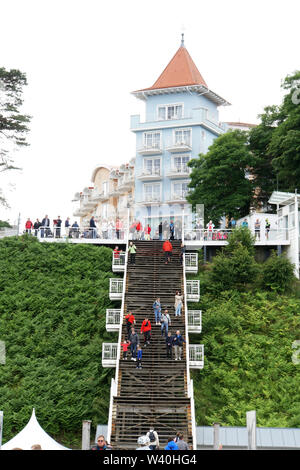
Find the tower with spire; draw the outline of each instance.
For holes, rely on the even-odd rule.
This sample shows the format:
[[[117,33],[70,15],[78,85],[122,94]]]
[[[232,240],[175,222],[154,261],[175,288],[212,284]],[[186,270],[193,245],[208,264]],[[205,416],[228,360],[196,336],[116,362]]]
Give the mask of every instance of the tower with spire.
[[[132,92],[135,97],[144,101],[146,106],[145,121],[141,122],[139,115],[131,116],[131,129],[136,135],[135,190],[135,203],[137,207],[140,205],[153,206],[162,204],[169,205],[171,215],[173,204],[184,203],[188,188],[190,170],[187,165],[188,160],[196,157],[201,153],[206,153],[209,147],[217,136],[225,132],[225,126],[219,123],[218,106],[230,104],[210,89],[192,59],[184,44],[184,35],[182,34],[181,45],[162,73],[151,87]]]

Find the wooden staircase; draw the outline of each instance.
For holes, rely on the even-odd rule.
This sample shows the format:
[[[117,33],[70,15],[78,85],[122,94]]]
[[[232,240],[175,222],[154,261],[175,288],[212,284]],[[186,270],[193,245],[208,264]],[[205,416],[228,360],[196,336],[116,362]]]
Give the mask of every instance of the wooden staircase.
[[[183,278],[183,268],[180,264],[180,241],[173,241],[173,256],[170,264],[165,265],[164,254],[162,250],[163,241],[136,241],[137,252],[135,266],[128,265],[124,312],[124,318],[129,311],[133,311],[136,321],[135,329],[139,336],[143,351],[142,369],[136,369],[137,362],[131,361],[130,353],[127,362],[120,358],[117,395],[113,400],[111,443],[115,449],[136,449],[138,437],[146,433],[153,426],[158,433],[161,449],[165,446],[170,435],[175,435],[179,431],[183,432],[185,440],[192,446],[192,436],[191,403],[188,397],[186,354],[184,343],[182,361],[167,359],[166,354],[165,336],[161,336],[161,326],[156,326],[152,305],[156,298],[160,297],[163,312],[167,307],[171,320],[171,325],[169,329],[174,335],[178,328],[186,339],[184,308],[181,317],[175,317],[174,306],[174,298],[176,290],[184,291]],[[144,348],[144,338],[140,331],[142,322],[147,315],[152,327],[151,344]],[[122,328],[122,340],[126,339],[127,331],[124,320]]]

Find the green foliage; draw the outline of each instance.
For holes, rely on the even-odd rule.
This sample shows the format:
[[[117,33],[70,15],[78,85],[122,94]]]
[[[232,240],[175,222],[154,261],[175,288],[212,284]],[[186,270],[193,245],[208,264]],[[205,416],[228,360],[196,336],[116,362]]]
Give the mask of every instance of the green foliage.
[[[28,145],[25,135],[30,129],[26,126],[30,121],[30,116],[21,113],[21,109],[23,102],[22,98],[23,88],[27,83],[25,74],[15,69],[8,70],[0,67],[0,172],[15,169],[13,158],[13,153],[16,148]],[[0,190],[0,204],[7,205],[6,201]]]
[[[282,87],[287,92],[280,106],[270,106],[265,109],[265,113],[261,115],[261,124],[250,131],[249,141],[251,150],[255,158],[254,170],[257,186],[261,188],[257,201],[261,200],[266,202],[272,191],[278,189],[281,191],[292,191],[299,186],[300,180],[300,118],[299,89],[300,71],[297,71],[291,75],[287,76],[283,82]]]
[[[236,248],[240,245],[244,246],[248,251],[250,255],[254,256],[255,250],[255,238],[247,227],[240,226],[235,228],[230,235],[228,239],[228,244],[224,248],[225,252],[229,254],[233,253]]]
[[[115,277],[111,272],[111,252],[109,248],[83,245],[39,243],[34,237],[25,236],[7,238],[0,241],[0,339],[6,343],[6,365],[0,365],[0,409],[4,411],[5,422],[3,440],[7,441],[27,423],[35,406],[40,425],[55,438],[67,446],[80,447],[82,419],[91,419],[94,425],[107,422],[109,401],[111,369],[101,369],[102,342],[106,341],[110,342],[115,337],[105,331],[105,318],[106,308],[112,307],[108,295],[110,277]]]
[[[201,343],[205,344],[205,361],[204,370],[192,372],[194,387],[197,425],[210,425],[214,422],[218,422],[222,425],[245,426],[245,412],[255,408],[259,426],[290,427],[300,427],[300,367],[292,363],[292,344],[295,339],[300,339],[300,300],[289,296],[278,296],[272,293],[262,292],[239,293],[235,291],[228,291],[213,297],[207,294],[202,297],[199,307],[205,310],[203,314]],[[199,342],[198,335],[194,342]]]
[[[240,131],[230,131],[216,138],[210,147],[207,154],[200,154],[199,158],[191,160],[189,165],[192,169],[190,186],[191,190],[188,200],[192,205],[200,204],[204,204],[205,208],[205,216],[206,222],[211,219],[217,225],[222,216],[227,215],[230,219],[233,215],[237,219],[249,213],[250,204],[253,188],[253,182],[245,177],[246,172],[253,163],[253,157],[247,145],[247,134]]]
[[[225,250],[215,257],[212,264],[212,269],[210,278],[211,280],[211,290],[214,292],[220,292],[233,289],[244,290],[246,285],[254,281],[258,272],[258,267],[254,259],[253,255],[250,254],[247,248],[240,243],[239,245],[234,248],[230,255],[226,254]]]
[[[12,228],[12,226],[6,221],[4,221],[0,220],[0,228]]]
[[[277,256],[276,252],[272,252],[271,256],[268,259],[262,266],[262,278],[261,283],[263,288],[275,291],[280,293],[284,292],[291,287],[295,279],[294,274],[294,265],[283,255]]]

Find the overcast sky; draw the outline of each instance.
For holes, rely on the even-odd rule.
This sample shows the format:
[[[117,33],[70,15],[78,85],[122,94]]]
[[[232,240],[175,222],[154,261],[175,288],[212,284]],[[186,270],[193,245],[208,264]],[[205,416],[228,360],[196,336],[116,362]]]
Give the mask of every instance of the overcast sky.
[[[15,221],[20,211],[22,218],[41,218],[47,213],[51,218],[72,216],[72,200],[74,193],[81,190],[90,183],[92,171],[100,163],[117,165],[130,160],[135,154],[135,139],[130,130],[130,115],[143,113],[143,104],[130,95],[131,91],[152,85],[180,46],[181,33],[184,26],[186,47],[209,87],[233,105],[227,108],[220,108],[220,120],[258,123],[257,116],[267,104],[280,104],[282,96],[280,85],[285,76],[299,68],[299,20],[300,6],[297,0],[206,1],[198,0],[138,0],[106,2],[98,0],[0,0],[0,67],[19,69],[27,75],[28,84],[24,94],[24,111],[32,116],[28,138],[31,146],[19,151],[16,159],[23,171],[0,175],[0,187],[5,187],[5,194],[11,205],[11,210],[0,209],[0,219]]]

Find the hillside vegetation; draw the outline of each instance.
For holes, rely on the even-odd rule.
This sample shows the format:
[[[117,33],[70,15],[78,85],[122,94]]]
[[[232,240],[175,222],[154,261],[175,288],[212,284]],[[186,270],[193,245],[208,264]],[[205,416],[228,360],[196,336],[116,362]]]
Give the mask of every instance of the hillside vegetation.
[[[71,447],[80,447],[82,420],[92,419],[94,431],[96,423],[107,423],[110,388],[110,380],[114,370],[101,368],[102,350],[102,342],[116,340],[116,336],[107,333],[105,329],[105,310],[111,306],[108,294],[109,290],[109,278],[114,276],[111,272],[111,249],[103,247],[63,244],[40,243],[33,238],[26,236],[18,238],[7,238],[0,241],[0,340],[5,341],[6,349],[6,365],[0,365],[0,409],[4,411],[4,423],[3,442],[7,441],[26,425],[34,406],[41,426],[61,443]]]
[[[204,370],[193,372],[197,425],[211,425],[215,422],[233,426],[246,426],[246,411],[257,410],[257,421],[259,426],[287,427],[300,427],[300,364],[294,364],[292,360],[294,341],[300,340],[300,307],[299,284],[293,277],[293,267],[285,257],[278,257],[274,254],[263,264],[255,263],[253,247],[249,230],[236,230],[228,246],[209,264],[200,267],[199,274],[189,277],[200,279],[201,300],[199,304],[193,304],[192,309],[202,309],[202,335],[192,335],[191,342],[204,344],[205,350]],[[298,356],[300,360],[300,347],[298,346]]]

